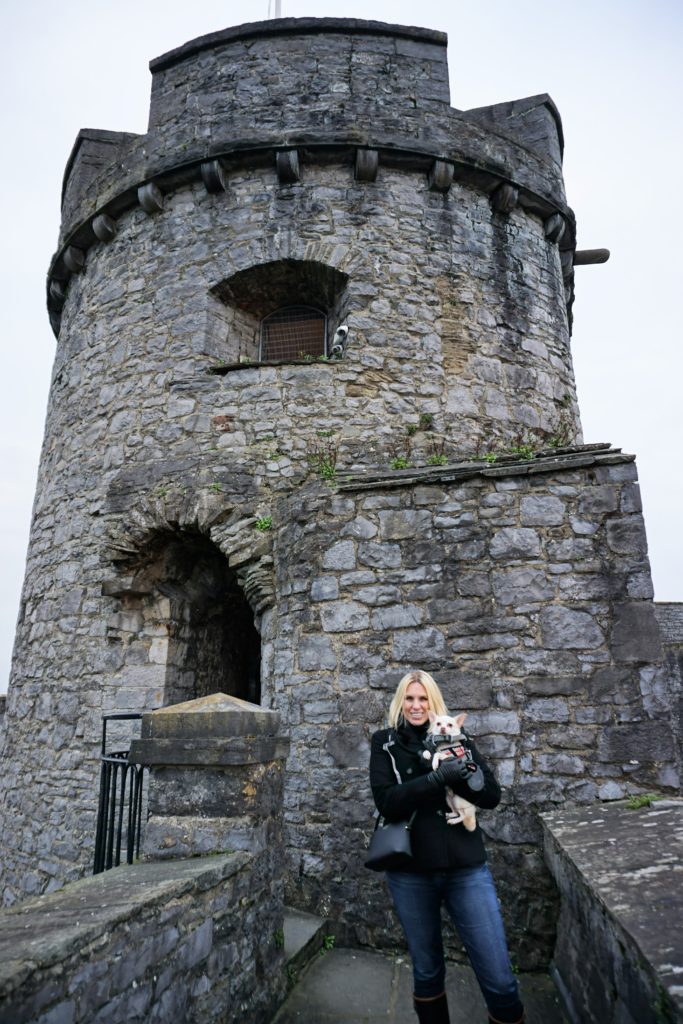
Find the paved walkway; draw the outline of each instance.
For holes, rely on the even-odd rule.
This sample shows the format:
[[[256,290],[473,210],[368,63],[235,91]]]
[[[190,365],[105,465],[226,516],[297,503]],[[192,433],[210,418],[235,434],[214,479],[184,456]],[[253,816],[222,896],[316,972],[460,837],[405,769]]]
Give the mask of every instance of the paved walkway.
[[[327,951],[321,950],[303,971],[296,985],[271,1024],[404,1024],[417,1024],[412,1005],[411,971],[407,957],[393,957],[374,952],[345,949],[334,949]],[[448,968],[447,987],[452,1024],[484,1024],[488,1016],[471,969],[451,963]],[[566,1024],[553,983],[547,975],[520,975],[520,986],[527,1013],[527,1024]]]

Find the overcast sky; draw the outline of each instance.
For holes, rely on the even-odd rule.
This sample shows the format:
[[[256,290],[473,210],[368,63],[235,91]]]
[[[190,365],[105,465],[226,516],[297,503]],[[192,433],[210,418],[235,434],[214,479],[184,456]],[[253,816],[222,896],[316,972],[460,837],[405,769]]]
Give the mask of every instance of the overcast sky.
[[[577,268],[573,354],[586,442],[607,441],[637,455],[657,601],[683,600],[683,559],[680,532],[683,486],[678,460],[683,414],[678,296],[681,291],[681,145],[683,5],[679,0],[510,0],[331,3],[282,0],[282,16],[358,17],[438,29],[448,32],[452,105],[462,109],[548,92],[559,107],[564,126],[566,191],[577,218],[579,248],[608,247],[613,255],[607,265]],[[45,312],[44,285],[46,271],[57,241],[62,174],[76,135],[81,127],[145,132],[150,88],[149,60],[199,35],[269,16],[268,0],[251,3],[174,0],[3,0],[0,21],[3,163],[1,264],[2,268],[0,411],[0,692],[6,690],[55,342]]]

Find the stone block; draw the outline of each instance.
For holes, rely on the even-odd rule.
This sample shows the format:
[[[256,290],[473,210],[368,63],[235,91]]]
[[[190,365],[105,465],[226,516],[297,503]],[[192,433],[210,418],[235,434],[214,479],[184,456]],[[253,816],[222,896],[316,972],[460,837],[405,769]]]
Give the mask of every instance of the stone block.
[[[355,599],[372,606],[381,606],[391,604],[400,600],[401,596],[401,592],[399,588],[395,586],[374,586],[362,588],[355,593]]]
[[[431,529],[433,518],[431,512],[424,510],[403,510],[399,511],[379,511],[380,529],[380,535],[383,540],[397,540],[411,538],[419,538],[428,534]]]
[[[333,600],[337,598],[339,594],[339,583],[337,578],[333,576],[320,577],[312,581],[311,586],[311,601],[322,601]]]
[[[298,647],[298,663],[301,671],[317,671],[323,669],[335,669],[337,665],[337,657],[329,638],[324,636],[301,636]]]
[[[524,683],[526,692],[531,695],[540,696],[569,695],[575,695],[586,689],[589,681],[584,677],[577,675],[564,676],[552,674],[547,676],[529,676]]]
[[[567,701],[558,699],[545,699],[539,698],[528,701],[524,708],[524,719],[533,722],[568,722],[570,717]]]
[[[341,536],[351,536],[363,540],[367,540],[373,538],[377,533],[377,527],[369,520],[362,516],[358,516],[342,528],[341,532]]]
[[[359,543],[358,560],[360,564],[376,568],[398,568],[401,564],[401,550],[398,544],[390,544],[368,541]]]
[[[565,754],[538,754],[535,759],[537,769],[544,773],[555,775],[580,775],[584,773],[585,769],[585,761],[581,758],[573,755]]]
[[[440,662],[448,657],[448,651],[444,634],[432,627],[426,627],[421,629],[412,630],[408,629],[402,630],[394,635],[392,639],[392,656],[394,660],[407,666],[406,672],[409,666],[425,663],[432,664],[436,661]]]
[[[561,525],[564,521],[566,510],[564,502],[554,496],[530,495],[522,498],[520,504],[520,520],[523,526],[542,525],[546,526]]]
[[[503,605],[533,603],[552,599],[554,592],[553,586],[542,570],[528,567],[510,569],[504,572],[492,572],[492,584],[495,597],[498,602]]]
[[[591,615],[585,612],[560,606],[551,606],[542,610],[540,617],[542,640],[544,647],[552,649],[593,649],[603,645],[604,639],[602,631]]]
[[[652,602],[644,601],[614,605],[614,619],[611,636],[611,650],[616,661],[636,662],[661,661],[663,656],[658,623],[657,623]]]
[[[493,558],[498,559],[507,558],[511,559],[532,558],[538,557],[540,553],[540,541],[536,531],[529,528],[506,527],[497,531],[494,535],[490,545],[490,553]]]
[[[466,728],[472,731],[474,735],[500,734],[506,736],[518,736],[521,730],[518,712],[493,710],[472,712],[468,717]]]
[[[593,558],[595,551],[593,542],[586,538],[579,538],[547,543],[547,548],[549,557],[556,562],[570,562],[580,561]]]
[[[345,570],[356,568],[356,559],[355,546],[352,540],[338,541],[324,553],[322,561],[323,568],[330,569]]]
[[[603,484],[586,488],[584,492],[580,497],[578,503],[578,510],[581,515],[600,514],[617,511],[619,504],[619,488],[613,484]]]
[[[371,619],[372,629],[379,631],[403,628],[420,625],[424,620],[425,615],[424,611],[420,606],[408,604],[397,605],[381,607],[372,612]]]
[[[647,545],[642,518],[636,514],[627,518],[608,521],[606,527],[607,542],[610,549],[618,554],[623,554],[638,558],[647,554]]]
[[[322,627],[325,632],[353,632],[369,628],[369,613],[367,607],[355,601],[337,601],[324,604],[320,611]]]
[[[368,738],[362,726],[355,724],[347,725],[333,725],[327,730],[325,738],[325,748],[338,766],[344,768],[366,768],[369,761],[370,749]]]
[[[605,728],[600,737],[597,756],[599,761],[608,762],[627,763],[633,761],[648,763],[672,760],[674,748],[671,732],[667,723],[654,720],[626,723]]]

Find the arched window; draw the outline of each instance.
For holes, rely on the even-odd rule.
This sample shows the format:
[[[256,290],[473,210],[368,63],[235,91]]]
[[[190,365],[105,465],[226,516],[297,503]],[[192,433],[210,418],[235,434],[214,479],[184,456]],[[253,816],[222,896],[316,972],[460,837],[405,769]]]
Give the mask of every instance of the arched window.
[[[279,260],[247,267],[211,288],[206,350],[223,363],[296,361],[303,358],[314,359],[328,355],[328,323],[331,336],[338,325],[343,322],[349,308],[348,275],[327,264],[309,260]]]
[[[313,307],[300,305],[280,307],[262,320],[261,326],[259,359],[263,361],[292,360],[326,355],[326,339],[327,317],[325,313]]]

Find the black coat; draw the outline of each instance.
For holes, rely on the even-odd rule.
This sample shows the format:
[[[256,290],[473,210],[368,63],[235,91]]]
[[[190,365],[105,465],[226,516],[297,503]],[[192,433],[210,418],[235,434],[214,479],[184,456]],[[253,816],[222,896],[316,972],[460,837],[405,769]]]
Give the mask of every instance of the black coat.
[[[427,779],[431,769],[431,760],[423,756],[425,748],[421,732],[403,724],[399,729],[384,729],[373,734],[371,747],[370,782],[378,812],[389,821],[405,821],[416,810],[411,832],[412,847],[416,871],[429,871],[482,864],[487,859],[480,827],[471,833],[462,824],[448,825],[444,814],[449,810],[445,796],[445,790]],[[450,788],[479,808],[495,808],[500,800],[500,788],[492,772],[472,742],[467,740],[473,759],[484,772],[485,785],[479,792],[472,792],[463,779]],[[383,746],[392,739],[391,749],[402,783],[397,782],[391,759]]]

